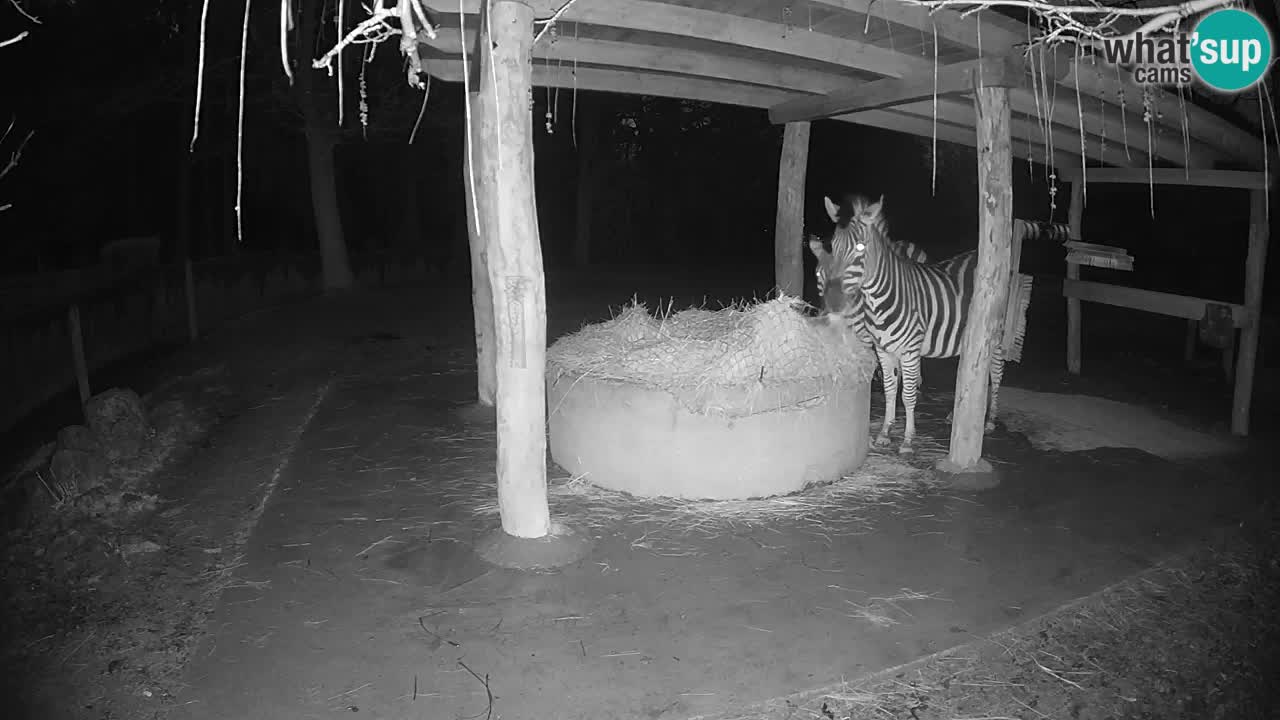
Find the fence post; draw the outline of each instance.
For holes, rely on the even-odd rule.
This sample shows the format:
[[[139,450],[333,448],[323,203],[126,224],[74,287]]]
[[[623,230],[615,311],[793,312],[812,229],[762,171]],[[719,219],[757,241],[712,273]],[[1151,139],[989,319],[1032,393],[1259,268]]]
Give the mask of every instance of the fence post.
[[[68,312],[68,326],[72,349],[74,365],[80,397],[82,407],[91,397],[86,360],[84,350],[80,313],[78,305],[72,304]]]

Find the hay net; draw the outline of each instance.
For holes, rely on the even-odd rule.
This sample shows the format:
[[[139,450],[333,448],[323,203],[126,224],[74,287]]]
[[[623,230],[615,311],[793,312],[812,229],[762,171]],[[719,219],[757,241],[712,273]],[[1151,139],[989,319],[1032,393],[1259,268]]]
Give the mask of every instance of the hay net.
[[[874,354],[851,331],[803,314],[804,302],[785,295],[773,300],[736,306],[717,311],[694,308],[654,318],[643,305],[634,302],[609,321],[587,326],[557,341],[548,350],[548,376],[553,383],[570,376],[616,381],[667,391],[692,412],[743,415],[820,402],[835,389],[869,383],[876,362]]]

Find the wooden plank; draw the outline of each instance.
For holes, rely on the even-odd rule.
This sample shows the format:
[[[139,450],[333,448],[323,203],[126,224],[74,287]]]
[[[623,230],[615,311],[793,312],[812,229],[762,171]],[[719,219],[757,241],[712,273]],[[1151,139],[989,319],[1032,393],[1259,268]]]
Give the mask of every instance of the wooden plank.
[[[975,91],[979,87],[1014,87],[1023,85],[1026,75],[1024,63],[1020,56],[969,61],[948,65],[900,78],[888,78],[868,83],[858,83],[830,92],[823,97],[794,99],[769,108],[770,120],[775,123],[815,120],[862,110],[897,106],[936,96],[945,96]]]
[[[1180,103],[1176,94],[1158,88],[1148,88],[1153,104],[1152,114],[1158,130],[1165,127],[1171,137],[1181,138],[1183,134],[1183,115],[1185,111],[1187,134],[1191,137],[1221,151],[1234,160],[1257,168],[1261,167],[1265,149],[1260,139],[1200,106],[1188,101]],[[1085,96],[1104,99],[1109,103],[1118,105],[1122,97],[1129,108],[1142,108],[1144,87],[1135,82],[1131,76],[1103,63],[1095,65],[1092,61],[1072,58],[1066,62],[1067,70],[1059,84],[1058,97],[1070,97],[1073,105],[1076,87]],[[1145,124],[1138,124],[1136,144],[1145,144],[1146,131]],[[1130,125],[1130,135],[1134,135],[1135,126]]]
[[[1036,104],[1034,93],[1029,89],[1014,89],[1012,97],[1014,109],[1036,119],[1046,117],[1075,136],[1070,145],[1078,158],[1080,142],[1078,129],[1082,120],[1086,134],[1085,143],[1099,147],[1099,160],[1109,164],[1120,164],[1121,159],[1131,159],[1130,165],[1147,166],[1147,132],[1141,114],[1128,105],[1124,108],[1098,102],[1086,94],[1080,104],[1076,104],[1074,91],[1060,89],[1058,101],[1045,108],[1043,102]],[[1181,166],[1185,163],[1190,167],[1209,167],[1229,159],[1227,154],[1193,138],[1184,144],[1182,133],[1154,133],[1151,138],[1151,152],[1160,160]]]
[[[996,20],[1010,20],[992,11],[978,11],[965,16],[961,12],[944,8],[936,9],[899,2],[879,0],[810,0],[813,4],[874,17],[917,29],[927,37],[931,37],[936,32],[938,38],[975,49],[981,47],[985,53],[999,54],[1027,40],[1025,28],[1019,33],[1005,31],[1006,25]]]
[[[533,9],[519,0],[496,0],[491,7],[490,27],[492,34],[484,91],[496,95],[496,138],[482,146],[486,164],[495,163],[493,201],[485,204],[488,216],[480,227],[494,229],[485,246],[493,297],[497,354],[497,489],[502,528],[508,535],[520,538],[543,538],[551,530],[546,485],[546,435],[545,368],[546,330],[545,284],[533,187],[533,128],[528,106],[531,88],[530,50],[533,37]]]
[[[850,81],[850,75],[834,69],[829,72],[776,63],[679,48],[659,48],[639,43],[583,38],[566,37],[562,35],[553,43],[541,42],[533,48],[534,58],[570,65],[575,61],[584,64],[615,67],[624,70],[646,70],[690,76],[694,78],[717,79],[820,94],[841,87]],[[452,55],[459,55],[463,41],[458,28],[440,28],[436,40],[426,40],[424,46]],[[475,29],[469,29],[464,32],[469,53],[474,46]]]
[[[561,17],[562,24],[575,22],[621,29],[696,38],[826,63],[839,67],[852,68],[890,77],[900,77],[932,66],[930,60],[855,40],[814,32],[783,34],[779,23],[650,0],[628,0],[624,2],[576,2],[569,6]],[[460,3],[443,0],[423,0],[422,5],[437,13],[457,17]],[[467,14],[476,14],[480,0],[462,0],[461,5]]]
[[[960,359],[958,369],[948,458],[940,463],[939,469],[949,472],[991,471],[990,466],[982,461],[991,354],[994,344],[1001,341],[1000,330],[1007,302],[1012,228],[1012,154],[1011,150],[1009,90],[1003,87],[985,87],[976,92],[979,199],[979,243],[974,292],[963,333]]]
[[[485,92],[487,85],[481,81],[479,86],[471,85],[465,99],[469,102],[470,126],[463,128],[464,135],[463,162],[464,209],[467,225],[472,286],[473,328],[476,347],[477,371],[477,402],[483,407],[494,407],[497,400],[497,364],[493,290],[490,282],[487,258],[487,244],[494,236],[496,228],[487,225],[495,215],[496,169],[491,149],[499,142],[497,121],[492,104],[493,91]],[[488,42],[471,45],[479,48],[479,56],[468,59],[480,67],[491,66]],[[479,79],[482,73],[474,73],[473,77]]]
[[[1108,153],[1104,153],[1102,144],[1096,138],[1086,135],[1086,154],[1090,159],[1109,162],[1128,167],[1146,167],[1148,163],[1145,150],[1135,150],[1127,156],[1113,146],[1107,148]],[[1030,141],[1033,147],[1039,146],[1042,158],[1045,141],[1044,126],[1033,116],[1016,116],[1011,117],[1011,131],[1016,147]],[[1053,148],[1075,158],[1065,166],[1078,168],[1084,163],[1079,159],[1080,145],[1079,130],[1054,124],[1049,130]],[[972,112],[966,102],[953,98],[940,98],[936,105],[937,116],[954,124],[972,126]],[[932,99],[899,106],[895,110],[910,113],[931,119],[935,113],[935,106]]]
[[[1257,350],[1261,330],[1263,293],[1269,235],[1269,221],[1267,215],[1267,191],[1255,190],[1250,193],[1250,220],[1249,243],[1246,263],[1245,290],[1242,322],[1237,325],[1242,328],[1235,374],[1235,384],[1233,396],[1232,431],[1235,435],[1248,435]]]
[[[1069,374],[1080,375],[1082,367],[1082,322],[1080,301],[1067,294],[1067,366]],[[1077,240],[1081,239],[1082,218],[1084,207],[1084,185],[1075,181],[1071,186],[1068,223],[1070,239]],[[1078,264],[1068,262],[1066,270],[1066,278],[1063,284],[1079,281],[1080,269]]]
[[[554,44],[540,43],[534,48],[534,57],[559,62],[572,60],[624,70],[633,69],[682,75],[817,94],[825,94],[847,86],[850,78],[845,74],[677,48],[660,48],[638,43],[567,37],[561,36]],[[1103,110],[1088,102],[1079,107],[1074,103],[1058,102],[1047,109],[1038,104],[1029,89],[1016,89],[1010,98],[1014,111],[1035,119],[1047,112],[1051,120],[1062,127],[1053,127],[1053,138],[1059,149],[1067,149],[1059,166],[1079,166],[1080,137],[1076,127],[1083,117],[1090,157],[1105,163],[1144,167],[1148,164],[1145,142],[1136,142],[1125,152],[1119,107]],[[1163,133],[1152,138],[1157,158],[1181,164],[1187,156],[1180,135],[1176,138]],[[1014,117],[1015,151],[1029,139],[1043,147],[1043,129],[1038,122]],[[459,54],[463,40],[457,28],[440,28],[437,39],[425,43],[440,53]],[[1194,140],[1188,151],[1193,166],[1208,166],[1224,157]],[[972,113],[965,102],[961,122],[972,136]],[[1131,128],[1141,127],[1140,115],[1129,112]],[[468,49],[474,47],[474,30],[466,30],[465,35]]]
[[[903,113],[900,108],[891,110],[873,110],[860,112],[855,115],[839,116],[831,119],[871,126],[909,134],[924,138],[932,138],[936,135],[938,140],[972,148],[976,146],[974,132],[971,128],[959,126],[941,119],[935,124],[931,116]],[[1016,158],[1042,163],[1047,159],[1043,147],[1018,137],[1013,144],[1013,153]],[[1055,148],[1050,158],[1058,167],[1081,163],[1080,158],[1069,154]]]
[[[778,192],[775,231],[775,278],[776,288],[780,293],[795,297],[803,297],[803,267],[802,244],[804,228],[804,200],[810,138],[810,122],[791,122],[785,126],[779,164]]]
[[[1267,190],[1267,178],[1265,173],[1250,171],[1168,168],[1093,168],[1083,171],[1078,167],[1059,169],[1060,178],[1073,182],[1084,172],[1086,183],[1145,184],[1151,182],[1158,185],[1176,185],[1206,187],[1235,188],[1253,190]]]
[[[83,337],[80,311],[78,306],[73,304],[68,308],[68,329],[73,357],[73,363],[82,408],[87,403],[91,396]]]
[[[533,71],[533,84],[539,87],[555,87],[690,99],[741,106],[765,108],[798,94],[779,89],[738,84],[715,80],[608,69],[581,67],[575,73],[571,67],[536,65]],[[851,115],[837,116],[833,120],[878,127],[923,137],[932,137],[934,129],[932,118],[905,114],[896,110],[870,110]],[[462,74],[460,61],[428,57],[423,60],[423,69],[437,79],[448,82],[461,82]],[[972,147],[976,144],[972,127],[960,127],[939,119],[937,125],[938,139]],[[1055,152],[1053,158],[1060,165],[1080,164],[1080,159],[1060,150]],[[1020,137],[1014,147],[1015,157],[1028,158],[1027,142]],[[1043,162],[1045,154],[1032,143],[1031,160]]]
[[[1246,327],[1247,319],[1244,306],[1189,296],[1068,278],[1063,285],[1063,295],[1068,298],[1133,309],[1167,316],[1198,320],[1204,316],[1206,306],[1210,304],[1228,305],[1232,310],[1232,322],[1235,327]]]

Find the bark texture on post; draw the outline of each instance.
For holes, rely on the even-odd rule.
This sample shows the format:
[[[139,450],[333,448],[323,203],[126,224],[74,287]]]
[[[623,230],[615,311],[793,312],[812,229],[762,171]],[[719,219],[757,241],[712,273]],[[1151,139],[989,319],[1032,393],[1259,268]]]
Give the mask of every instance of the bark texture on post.
[[[798,297],[803,294],[803,248],[805,186],[810,138],[810,122],[804,121],[786,123],[780,157],[775,232],[775,287],[780,293]]]
[[[531,57],[534,12],[530,6],[514,0],[498,0],[491,5],[489,59],[482,71],[482,92],[496,97],[496,141],[484,143],[485,163],[494,162],[494,193],[481,209],[487,216],[481,228],[494,227],[486,245],[490,282],[493,290],[497,356],[497,476],[499,505],[503,531],[519,538],[542,538],[550,532],[550,521],[546,490],[546,422],[545,377],[546,324],[545,284],[534,194],[532,115],[530,109],[532,72]]]
[[[1244,299],[1245,325],[1241,330],[1240,345],[1236,364],[1232,419],[1232,433],[1241,436],[1248,435],[1257,349],[1261,327],[1263,293],[1269,232],[1269,223],[1267,217],[1267,191],[1255,190],[1251,192],[1249,243],[1247,255]]]
[[[1001,87],[986,87],[976,91],[979,209],[979,246],[975,278],[975,291],[969,307],[958,369],[948,462],[952,469],[962,472],[980,469],[987,403],[991,348],[1002,339],[1000,333],[1007,301],[1011,258],[1012,214],[1012,164],[1009,89]]]
[[[1067,366],[1070,374],[1080,375],[1082,367],[1082,336],[1081,301],[1077,298],[1067,298]],[[1084,201],[1084,181],[1083,177],[1071,183],[1071,194],[1068,220],[1071,240],[1081,240],[1081,230]],[[1068,262],[1065,276],[1071,280],[1078,280],[1080,276],[1080,265]]]
[[[487,246],[493,240],[496,230],[492,223],[497,211],[492,205],[496,200],[495,174],[497,165],[493,160],[499,140],[496,117],[493,112],[491,75],[481,74],[489,83],[489,92],[481,92],[486,86],[486,82],[470,88],[471,128],[464,128],[464,141],[470,145],[463,148],[463,176],[465,212],[469,242],[474,329],[477,363],[477,401],[485,407],[495,406],[497,392],[496,346],[494,320],[494,297],[489,277]],[[488,43],[478,43],[482,54],[475,59],[487,73],[491,69],[484,66],[489,62]]]

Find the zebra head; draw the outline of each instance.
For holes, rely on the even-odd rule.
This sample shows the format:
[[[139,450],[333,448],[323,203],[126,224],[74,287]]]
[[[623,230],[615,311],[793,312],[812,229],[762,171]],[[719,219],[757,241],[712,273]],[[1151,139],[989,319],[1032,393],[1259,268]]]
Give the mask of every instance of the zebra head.
[[[886,242],[883,233],[882,201],[857,203],[860,196],[850,196],[839,206],[828,198],[824,198],[825,207],[835,226],[826,241],[810,236],[809,249],[817,260],[816,272],[818,289],[823,301],[824,311],[830,316],[840,315],[852,321],[860,306],[859,300],[863,273],[869,259],[873,261]]]

